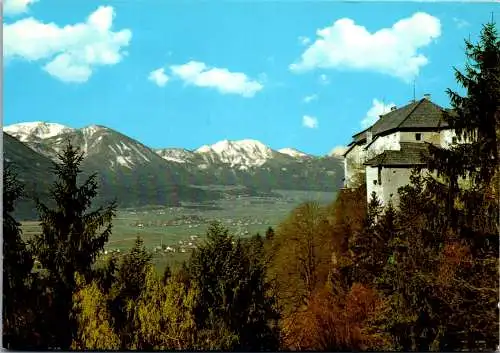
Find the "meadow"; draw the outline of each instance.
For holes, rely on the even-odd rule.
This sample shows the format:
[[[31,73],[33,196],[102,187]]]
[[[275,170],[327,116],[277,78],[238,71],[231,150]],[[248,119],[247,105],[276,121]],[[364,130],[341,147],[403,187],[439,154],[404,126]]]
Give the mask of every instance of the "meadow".
[[[114,252],[125,252],[132,247],[137,236],[141,236],[146,247],[153,252],[153,259],[158,268],[162,268],[167,264],[174,267],[188,258],[192,249],[205,238],[206,231],[210,222],[216,220],[221,222],[230,230],[231,234],[241,237],[251,236],[257,233],[264,235],[268,227],[277,227],[297,205],[307,201],[315,201],[321,204],[327,204],[333,201],[335,197],[335,192],[325,192],[290,190],[272,190],[282,197],[258,197],[238,196],[213,202],[201,203],[185,203],[180,207],[148,207],[129,209],[118,209],[116,217],[113,221],[113,229],[112,234],[105,248],[107,254]],[[23,235],[28,238],[40,230],[38,222],[22,222]]]

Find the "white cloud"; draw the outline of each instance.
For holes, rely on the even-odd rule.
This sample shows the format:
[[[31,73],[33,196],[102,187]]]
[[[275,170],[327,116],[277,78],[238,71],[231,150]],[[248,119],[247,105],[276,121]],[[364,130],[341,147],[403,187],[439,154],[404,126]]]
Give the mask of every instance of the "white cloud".
[[[165,73],[165,72],[164,68],[160,68],[155,70],[154,70],[149,74],[148,79],[149,80],[153,82],[160,87],[164,87],[169,80],[169,78]]]
[[[38,0],[4,0],[3,3],[3,14],[6,16],[13,16],[23,14],[27,12],[28,12],[29,7],[36,2],[38,2]]]
[[[318,99],[318,96],[315,94],[311,94],[313,95],[309,95],[303,98],[303,102],[305,103],[309,103],[313,101]]]
[[[300,36],[299,35],[298,40],[301,45],[307,45],[311,42],[310,38],[309,38],[305,36]]]
[[[347,147],[343,145],[338,145],[331,150],[329,154],[331,156],[339,157],[343,156],[343,155],[347,149]]]
[[[362,26],[355,23],[352,19],[344,18],[337,20],[332,26],[317,30],[317,38],[303,53],[298,61],[290,65],[290,70],[297,72],[302,72],[320,68],[329,68],[374,71],[394,76],[409,82],[419,73],[420,68],[428,63],[428,59],[422,54],[417,51],[430,44],[433,40],[441,35],[441,24],[439,19],[423,12],[418,12],[408,18],[402,19],[389,28],[384,28],[372,33]]]
[[[321,74],[319,77],[319,82],[324,85],[328,85],[330,82],[329,78],[325,74]]]
[[[373,99],[371,108],[370,108],[361,122],[361,127],[366,128],[372,125],[379,119],[380,115],[387,113],[391,110],[391,107],[395,107],[394,103],[385,104],[377,99]]]
[[[41,61],[45,63],[43,67],[46,72],[62,81],[79,83],[87,82],[96,67],[114,65],[120,62],[126,53],[122,49],[128,46],[131,39],[132,33],[128,28],[115,32],[111,30],[115,13],[113,8],[109,6],[102,6],[89,15],[86,21],[72,25],[61,27],[54,23],[43,23],[32,17],[22,19],[10,24],[3,24],[4,42],[4,58],[9,59],[18,59],[28,61]]]
[[[311,116],[305,115],[304,114],[302,121],[303,126],[309,128],[313,129],[318,127],[318,122],[317,118]]]
[[[196,61],[191,61],[182,65],[174,65],[170,67],[173,75],[179,78],[188,84],[200,87],[208,87],[213,88],[224,94],[236,94],[245,97],[252,97],[263,88],[263,84],[258,81],[250,79],[246,74],[238,72],[231,72],[224,68],[208,67],[205,63]]]

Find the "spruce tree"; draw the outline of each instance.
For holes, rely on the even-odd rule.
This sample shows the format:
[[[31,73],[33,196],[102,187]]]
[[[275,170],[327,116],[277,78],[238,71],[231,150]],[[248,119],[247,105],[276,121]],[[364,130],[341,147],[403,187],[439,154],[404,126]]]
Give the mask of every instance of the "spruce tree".
[[[468,197],[466,193],[460,193],[459,182],[465,178],[470,181],[472,188],[481,189],[480,192],[485,193],[496,174],[497,178],[493,187],[493,196],[498,203],[498,181],[500,161],[499,153],[500,133],[500,40],[497,33],[496,24],[492,22],[483,26],[478,44],[465,40],[467,62],[463,73],[454,68],[457,82],[465,89],[466,95],[462,96],[458,93],[447,89],[453,110],[445,112],[444,117],[450,128],[455,130],[459,143],[446,149],[430,145],[431,157],[429,161],[429,167],[431,171],[436,171],[438,175],[444,182],[434,181],[434,188],[446,202],[448,213],[455,225],[459,222],[455,202],[458,196]],[[474,213],[467,215],[469,220],[477,215],[470,207],[469,210]],[[479,213],[486,211],[481,209]]]
[[[115,329],[121,340],[121,349],[127,350],[132,348],[136,323],[133,318],[135,314],[135,303],[145,289],[146,283],[146,275],[151,262],[152,255],[147,250],[144,245],[142,238],[138,236],[135,241],[134,245],[130,252],[124,255],[120,264],[116,279],[110,294],[110,300],[111,312],[115,322]]]
[[[193,284],[200,290],[196,309],[196,322],[199,336],[197,349],[249,350],[274,350],[278,348],[278,335],[275,327],[278,317],[273,298],[268,295],[268,285],[263,278],[265,269],[261,261],[251,257],[259,254],[258,244],[260,239],[252,245],[253,251],[248,252],[249,248],[244,246],[240,240],[233,240],[227,229],[218,223],[212,223],[209,228],[207,234],[207,243],[194,251],[189,263],[190,276]]]
[[[272,240],[275,234],[274,230],[270,225],[266,231],[265,235],[265,239],[269,241]]]
[[[92,265],[110,236],[112,226],[111,221],[115,214],[116,204],[112,202],[105,206],[92,208],[92,201],[97,195],[98,187],[95,174],[90,176],[79,186],[79,177],[82,172],[80,167],[84,157],[80,151],[69,142],[59,155],[60,163],[55,164],[54,171],[57,178],[50,191],[51,198],[54,204],[53,208],[36,199],[37,206],[40,216],[41,233],[35,236],[31,245],[34,254],[48,274],[48,283],[50,294],[50,310],[49,314],[52,324],[50,328],[50,337],[46,337],[46,344],[52,348],[69,349],[76,329],[75,322],[69,317],[72,305],[72,296],[75,289],[75,273],[79,273],[89,281],[92,276]]]
[[[485,342],[486,349],[493,349],[498,339],[498,288],[499,226],[500,128],[500,41],[495,23],[491,22],[483,26],[478,44],[465,40],[467,61],[464,73],[455,69],[455,75],[459,84],[465,88],[466,94],[462,96],[452,90],[448,90],[454,113],[445,116],[450,127],[456,131],[460,143],[448,149],[431,148],[430,170],[435,170],[444,182],[434,179],[428,184],[437,201],[446,194],[445,202],[446,212],[440,213],[448,218],[452,232],[456,237],[451,243],[458,249],[463,249],[470,261],[467,270],[454,272],[453,280],[456,284],[456,289],[453,294],[449,293],[449,302],[460,303],[461,311],[453,314],[453,322],[449,324],[443,338],[446,343],[445,349],[484,349],[480,342]],[[465,298],[475,297],[475,302],[469,302]],[[466,342],[463,348],[457,341]],[[442,254],[450,259],[451,254]]]
[[[16,175],[12,169],[12,165],[6,163],[3,176],[3,296],[2,308],[3,326],[3,346],[8,349],[20,349],[28,347],[28,333],[32,330],[27,326],[28,314],[28,303],[30,302],[29,293],[29,283],[30,275],[33,265],[33,261],[21,236],[20,222],[19,224],[12,215],[15,206],[15,202],[23,193],[23,187],[17,179]]]
[[[498,241],[498,179],[499,167],[498,148],[500,124],[500,44],[494,22],[484,26],[478,44],[466,41],[467,62],[464,74],[455,69],[456,80],[467,90],[464,97],[448,89],[453,110],[443,114],[450,128],[456,131],[459,142],[446,149],[430,145],[429,170],[437,172],[437,177],[428,174],[425,181],[417,175],[412,176],[412,184],[400,190],[400,211],[396,217],[400,227],[388,245],[391,254],[382,274],[378,279],[379,288],[390,298],[391,310],[387,315],[384,326],[393,336],[395,345],[398,349],[424,351],[487,350],[494,349],[498,343],[498,258],[499,254]]]

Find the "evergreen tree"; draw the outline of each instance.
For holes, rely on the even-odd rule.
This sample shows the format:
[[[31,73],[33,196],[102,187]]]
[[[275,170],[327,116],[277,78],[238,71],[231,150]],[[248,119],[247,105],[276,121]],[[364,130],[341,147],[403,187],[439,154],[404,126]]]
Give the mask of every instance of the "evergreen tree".
[[[91,209],[92,201],[97,195],[98,186],[96,180],[96,175],[92,175],[84,181],[83,185],[78,185],[78,178],[81,173],[80,166],[83,160],[83,154],[69,142],[59,155],[60,163],[55,165],[54,170],[57,179],[49,192],[56,207],[52,208],[36,199],[38,211],[40,215],[42,232],[34,237],[31,246],[33,252],[43,268],[48,274],[50,309],[48,313],[52,323],[49,329],[48,337],[44,338],[47,347],[57,347],[64,350],[69,348],[76,329],[75,322],[69,318],[72,305],[72,296],[75,289],[75,273],[79,273],[87,279],[92,279],[92,266],[98,254],[103,248],[111,233],[111,221],[115,214],[116,207],[114,201],[106,206]]]
[[[436,171],[440,179],[429,179],[429,189],[437,204],[442,204],[446,211],[435,214],[438,222],[450,224],[447,233],[453,234],[453,239],[447,239],[442,255],[443,261],[454,261],[455,252],[463,251],[469,263],[460,263],[462,270],[455,270],[440,288],[448,297],[448,301],[460,306],[460,310],[447,317],[454,318],[442,327],[442,345],[447,349],[493,349],[498,340],[498,267],[500,226],[499,222],[500,112],[500,42],[495,23],[491,22],[483,26],[479,42],[475,44],[465,40],[467,61],[464,73],[455,70],[456,80],[466,89],[466,96],[461,96],[455,92],[448,90],[454,112],[445,116],[450,128],[455,130],[461,143],[446,149],[431,147],[430,169]],[[465,299],[475,297],[474,303]],[[486,342],[485,347],[479,342]],[[449,282],[456,283],[453,287]]]
[[[130,252],[123,256],[118,273],[117,283],[120,287],[120,295],[125,298],[132,300],[136,300],[138,298],[145,286],[145,277],[147,270],[152,258],[152,254],[145,248],[144,243],[141,237],[137,236],[134,245],[130,251]]]
[[[195,250],[190,260],[189,269],[192,282],[200,291],[196,313],[196,319],[199,338],[197,348],[204,349],[247,350],[274,350],[278,348],[278,338],[275,324],[278,318],[273,299],[268,294],[268,286],[264,279],[264,268],[260,262],[250,258],[240,240],[233,241],[226,228],[218,223],[214,223],[208,228],[206,245]]]
[[[452,217],[453,224],[457,226],[457,212],[455,203],[459,196],[467,197],[469,195],[460,195],[459,184],[460,178],[466,178],[472,183],[472,187],[479,188],[484,194],[495,175],[498,177],[500,162],[499,152],[500,134],[500,40],[497,33],[496,24],[492,22],[483,26],[479,43],[475,44],[465,40],[467,61],[464,74],[455,68],[455,76],[457,81],[466,91],[466,95],[462,96],[450,89],[447,90],[453,110],[444,114],[445,119],[451,129],[455,130],[460,143],[448,149],[430,146],[431,157],[429,161],[430,170],[437,172],[444,182],[434,181],[435,192],[440,192],[443,196],[447,194],[447,214]],[[487,210],[482,209],[477,213],[470,207],[464,207],[465,215],[469,221]],[[498,202],[498,185],[494,199]],[[498,227],[495,232],[499,231]]]
[[[396,212],[391,202],[384,208],[374,192],[373,191],[368,207],[367,215],[365,220],[363,229],[359,232],[353,233],[349,243],[351,262],[352,265],[350,269],[351,279],[350,277],[351,284],[357,282],[370,286],[374,285],[374,282],[381,273],[389,258],[390,252],[389,244],[394,238],[397,232],[396,217]]]
[[[121,340],[121,349],[133,349],[132,346],[137,323],[134,319],[136,306],[135,303],[145,289],[146,283],[146,276],[152,257],[145,247],[142,238],[138,236],[135,241],[133,248],[126,254],[122,258],[114,285],[110,293],[110,301],[111,311],[115,324],[115,329]]]
[[[3,344],[6,349],[19,349],[29,346],[29,340],[28,336],[32,328],[28,326],[29,314],[28,303],[30,303],[30,294],[29,287],[30,273],[33,267],[33,261],[21,236],[20,224],[13,218],[12,213],[14,210],[15,202],[23,193],[23,188],[12,169],[12,165],[6,163],[3,175],[3,296],[2,308],[3,326]]]
[[[274,229],[272,227],[268,227],[268,229],[266,231],[265,235],[265,239],[269,241],[272,240],[275,234]]]

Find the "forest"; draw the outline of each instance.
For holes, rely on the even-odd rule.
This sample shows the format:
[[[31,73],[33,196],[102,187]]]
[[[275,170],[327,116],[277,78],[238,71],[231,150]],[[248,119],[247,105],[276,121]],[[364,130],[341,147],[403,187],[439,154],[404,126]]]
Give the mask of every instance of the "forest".
[[[82,181],[80,176],[83,154],[69,144],[60,155],[60,162],[54,169],[56,180],[50,189],[52,204],[36,201],[42,231],[26,241],[22,236],[19,223],[12,215],[23,188],[13,167],[6,163],[3,178],[3,347],[16,350],[212,350],[253,351],[302,350],[337,351],[492,351],[499,345],[499,298],[500,106],[500,43],[494,22],[484,25],[478,43],[465,41],[466,63],[463,73],[455,68],[456,81],[464,88],[464,95],[448,89],[453,114],[444,112],[443,117],[465,142],[444,150],[429,144],[428,173],[414,170],[411,184],[399,190],[400,200],[398,207],[382,206],[374,195],[367,203],[364,183],[354,189],[342,189],[334,202],[326,207],[310,202],[299,206],[276,228],[249,238],[234,238],[222,224],[214,223],[209,227],[205,241],[181,267],[158,273],[151,262],[151,256],[139,237],[130,252],[100,261],[99,255],[111,234],[116,203],[98,207],[92,204],[99,192],[96,174]]]

